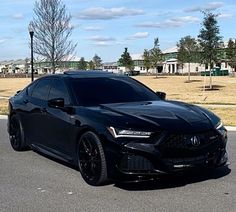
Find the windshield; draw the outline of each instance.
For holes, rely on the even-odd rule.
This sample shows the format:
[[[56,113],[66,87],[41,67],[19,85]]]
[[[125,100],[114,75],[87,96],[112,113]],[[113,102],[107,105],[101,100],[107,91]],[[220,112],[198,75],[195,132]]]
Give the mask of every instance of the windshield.
[[[159,97],[153,92],[149,89],[144,86],[140,83],[128,77],[98,77],[96,78],[80,78],[72,79],[72,87],[79,105],[88,106],[95,106],[100,104],[119,103],[129,102],[146,101],[150,101],[159,100]]]

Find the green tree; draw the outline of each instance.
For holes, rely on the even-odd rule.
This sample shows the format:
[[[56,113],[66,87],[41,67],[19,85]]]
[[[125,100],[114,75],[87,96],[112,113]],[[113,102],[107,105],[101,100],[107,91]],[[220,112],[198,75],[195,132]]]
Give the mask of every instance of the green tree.
[[[228,44],[226,50],[226,57],[230,66],[235,70],[236,66],[236,40],[235,42],[231,39],[229,39]]]
[[[95,65],[93,61],[91,60],[90,59],[88,66],[89,64],[89,70],[94,70],[95,69]]]
[[[158,64],[160,64],[163,60],[163,55],[161,50],[160,49],[159,44],[159,40],[160,39],[156,38],[154,40],[154,46],[150,51],[150,56],[152,67],[156,69],[156,77],[158,72],[157,68]]]
[[[84,58],[85,57],[81,57],[81,58],[78,64],[78,69],[81,70],[86,70],[87,68],[87,63]]]
[[[134,64],[132,58],[129,53],[128,50],[128,48],[126,47],[119,60],[118,61],[118,62],[120,66],[125,66],[123,67],[130,69],[128,70],[132,70],[134,66]]]
[[[146,68],[147,72],[147,74],[152,65],[151,61],[151,57],[150,52],[149,50],[145,49],[143,55],[143,59],[144,67]]]
[[[190,63],[193,62],[199,62],[198,58],[199,54],[199,47],[195,38],[193,38],[190,36],[186,36],[182,38],[181,38],[177,44],[178,49],[177,56],[178,61],[182,63],[188,63],[188,82],[190,82]]]
[[[39,0],[35,2],[34,12],[35,16],[32,22],[32,26],[34,31],[34,52],[39,55],[43,56],[47,61],[51,62],[53,71],[55,74],[56,65],[62,60],[68,59],[69,55],[73,54],[76,47],[76,45],[69,39],[72,33],[73,27],[70,26],[71,16],[67,13],[65,5],[63,4],[61,0]]]
[[[93,58],[93,62],[96,70],[97,69],[98,69],[102,67],[102,60],[96,53],[94,57]]]
[[[220,32],[219,27],[217,21],[217,15],[207,11],[203,12],[204,16],[202,24],[202,27],[198,36],[198,40],[201,48],[201,62],[206,63],[208,63],[210,68],[214,67],[213,66],[213,62],[217,62],[219,58],[218,59],[217,51],[222,41],[222,37],[220,36]],[[210,81],[209,88],[212,89],[212,75],[210,70]]]

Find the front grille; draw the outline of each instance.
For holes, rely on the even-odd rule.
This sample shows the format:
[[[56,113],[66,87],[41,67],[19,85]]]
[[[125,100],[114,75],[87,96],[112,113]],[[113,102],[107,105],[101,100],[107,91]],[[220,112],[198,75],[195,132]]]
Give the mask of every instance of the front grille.
[[[183,149],[194,149],[198,148],[198,149],[202,147],[207,146],[215,142],[219,139],[219,136],[217,132],[213,131],[208,131],[203,133],[189,134],[175,134],[169,135],[161,145],[162,146],[166,148]],[[194,145],[192,139],[195,137],[199,140],[199,144],[198,145]]]
[[[152,163],[147,159],[141,156],[137,155],[124,155],[121,160],[119,168],[123,171],[126,172],[145,172],[152,171],[153,169]]]
[[[201,152],[201,150],[207,149],[211,146],[217,143],[219,143],[219,135],[216,131],[212,130],[211,131],[201,132],[203,133],[189,134],[172,134],[168,136],[163,140],[159,146],[159,150],[160,150],[164,157],[169,156],[173,157],[179,155],[180,157],[183,156],[189,157],[193,156],[194,153]],[[199,154],[194,154],[197,155]]]

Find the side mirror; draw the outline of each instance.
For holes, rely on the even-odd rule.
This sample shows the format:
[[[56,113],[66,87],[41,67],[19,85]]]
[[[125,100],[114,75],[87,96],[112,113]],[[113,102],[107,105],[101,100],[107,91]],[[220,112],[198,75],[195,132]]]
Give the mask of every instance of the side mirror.
[[[165,100],[166,98],[166,93],[164,92],[157,91],[156,93],[158,97],[162,100]]]
[[[15,96],[19,94],[22,90],[18,90],[15,94]]]
[[[54,98],[56,99],[52,99],[48,101],[48,106],[53,108],[57,108],[60,109],[64,107],[64,99],[62,98]]]
[[[75,110],[74,108],[69,106],[65,106],[64,99],[62,98],[54,98],[56,99],[52,99],[48,101],[48,106],[50,107],[59,109],[69,114],[75,114]]]

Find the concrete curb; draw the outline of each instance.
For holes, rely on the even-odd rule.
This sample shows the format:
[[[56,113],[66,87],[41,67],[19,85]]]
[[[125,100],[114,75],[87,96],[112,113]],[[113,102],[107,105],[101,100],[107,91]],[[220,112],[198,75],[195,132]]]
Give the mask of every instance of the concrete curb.
[[[0,99],[7,99],[7,100],[11,97],[4,97],[0,96]]]
[[[229,131],[236,131],[236,127],[226,126],[226,129]]]
[[[5,115],[0,115],[0,119],[7,119],[7,116]]]
[[[195,105],[207,108],[236,108],[236,105],[227,105],[221,104],[223,105],[217,104],[197,104]]]
[[[236,127],[229,126],[225,126],[228,131],[236,131]],[[0,119],[6,120],[7,118],[7,116],[5,115],[0,115]]]

